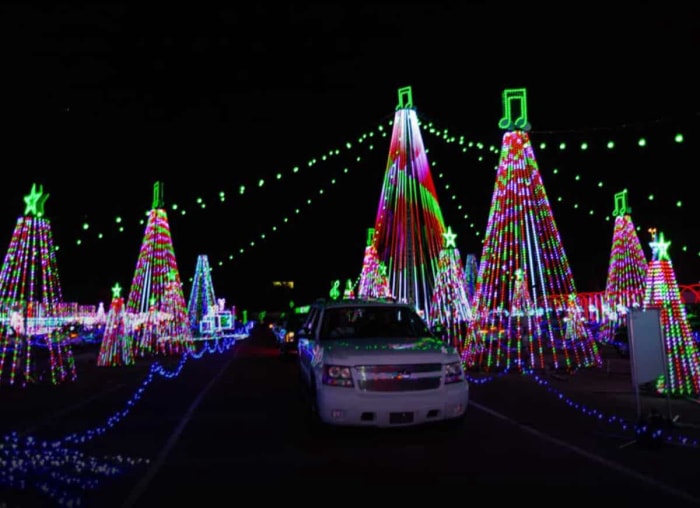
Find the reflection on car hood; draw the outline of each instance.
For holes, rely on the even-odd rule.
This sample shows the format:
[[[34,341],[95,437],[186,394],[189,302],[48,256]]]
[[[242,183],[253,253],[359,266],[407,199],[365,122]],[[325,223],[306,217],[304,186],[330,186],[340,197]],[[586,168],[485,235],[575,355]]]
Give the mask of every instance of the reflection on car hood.
[[[432,337],[418,339],[414,338],[406,339],[395,338],[379,339],[349,339],[327,340],[322,342],[324,362],[329,363],[336,361],[344,363],[349,362],[356,365],[366,362],[372,363],[401,362],[441,362],[446,360],[448,356],[457,356],[456,348],[447,345],[440,340]]]

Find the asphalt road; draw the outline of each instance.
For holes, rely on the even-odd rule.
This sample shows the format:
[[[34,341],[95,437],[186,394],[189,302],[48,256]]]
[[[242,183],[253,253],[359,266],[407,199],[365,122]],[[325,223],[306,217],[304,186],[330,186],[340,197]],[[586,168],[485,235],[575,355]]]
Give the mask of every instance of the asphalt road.
[[[155,360],[166,376],[149,359],[129,367],[95,367],[96,351],[78,353],[78,380],[62,386],[0,387],[1,435],[17,432],[15,450],[6,438],[0,464],[0,507],[69,506],[126,507],[230,505],[248,499],[318,504],[354,501],[367,504],[383,498],[401,504],[415,502],[417,495],[431,495],[431,501],[529,503],[547,507],[592,502],[621,506],[650,506],[663,503],[679,507],[700,505],[700,484],[697,480],[700,461],[700,405],[691,400],[668,400],[642,392],[639,407],[629,379],[629,361],[609,353],[605,367],[571,374],[545,373],[534,375],[470,373],[472,398],[466,421],[458,427],[439,425],[418,428],[370,429],[314,428],[308,424],[299,393],[295,358],[286,361],[278,357],[271,334],[256,333],[229,348],[180,363],[177,357]],[[654,407],[667,417],[660,441],[647,432],[637,437],[633,428],[639,409],[645,418]],[[22,456],[29,435],[61,452],[35,452]],[[8,462],[8,457],[22,457],[32,468]],[[114,474],[105,464],[116,465],[120,474]],[[53,463],[40,460],[51,455]]]

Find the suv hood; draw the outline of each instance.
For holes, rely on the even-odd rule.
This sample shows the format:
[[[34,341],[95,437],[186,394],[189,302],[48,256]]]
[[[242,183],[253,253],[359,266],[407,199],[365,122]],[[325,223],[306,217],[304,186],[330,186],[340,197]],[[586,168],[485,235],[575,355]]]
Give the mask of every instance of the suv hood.
[[[323,357],[324,363],[333,363],[337,362],[343,365],[348,365],[400,363],[443,363],[447,361],[458,361],[459,359],[456,348],[447,345],[438,339],[431,337],[419,339],[414,338],[360,339],[349,339],[328,340],[322,341]]]

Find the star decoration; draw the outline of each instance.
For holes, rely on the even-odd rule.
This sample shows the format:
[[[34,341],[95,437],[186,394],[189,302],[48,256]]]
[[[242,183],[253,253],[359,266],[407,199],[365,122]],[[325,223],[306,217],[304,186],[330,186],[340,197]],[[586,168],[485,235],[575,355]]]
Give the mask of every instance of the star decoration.
[[[668,242],[664,240],[663,233],[659,233],[657,241],[650,242],[650,246],[652,250],[652,254],[653,260],[661,261],[670,259],[668,255],[668,248],[671,242],[669,240]]]
[[[38,191],[36,185],[34,182],[30,194],[24,196],[24,201],[26,205],[24,215],[32,215],[38,217],[42,217],[44,214],[44,205],[49,196],[48,194],[43,194],[43,186],[39,186]]]
[[[456,248],[456,246],[455,239],[457,235],[453,233],[451,227],[448,227],[447,231],[443,234],[443,235],[445,239],[445,248]]]
[[[112,295],[113,299],[119,298],[122,289],[118,282],[111,288],[112,292]]]

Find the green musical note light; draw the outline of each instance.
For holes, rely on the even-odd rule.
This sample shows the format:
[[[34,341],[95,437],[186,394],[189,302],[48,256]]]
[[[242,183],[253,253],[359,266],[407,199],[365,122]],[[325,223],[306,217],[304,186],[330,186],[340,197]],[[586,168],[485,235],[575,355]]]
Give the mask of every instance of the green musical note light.
[[[398,93],[398,104],[396,109],[409,109],[413,108],[412,94],[412,90],[410,86],[399,88]]]
[[[504,116],[499,122],[499,128],[506,130],[520,130],[529,131],[530,127],[527,116],[527,111],[526,88],[519,88],[517,89],[505,89],[502,94],[502,98],[504,110]],[[516,110],[520,114],[514,119],[513,117]]]
[[[337,299],[340,295],[339,287],[340,283],[340,280],[336,280],[332,282],[332,287],[330,291],[329,295],[333,300]]]
[[[632,209],[628,206],[627,199],[627,189],[622,190],[624,191],[619,192],[614,195],[615,203],[615,207],[613,213],[613,217],[623,216],[631,213]]]

